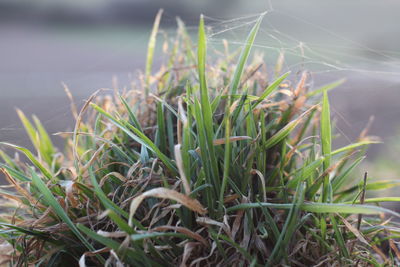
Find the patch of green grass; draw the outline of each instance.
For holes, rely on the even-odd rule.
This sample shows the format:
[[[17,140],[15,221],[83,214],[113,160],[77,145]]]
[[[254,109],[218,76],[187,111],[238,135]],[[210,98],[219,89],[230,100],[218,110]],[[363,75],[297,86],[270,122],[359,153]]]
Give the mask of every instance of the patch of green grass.
[[[86,266],[113,264],[156,266],[196,265],[201,266],[231,265],[240,266],[323,266],[380,266],[397,264],[396,256],[400,254],[393,242],[400,234],[399,224],[387,218],[400,218],[400,214],[378,206],[382,202],[400,200],[394,197],[360,198],[362,191],[381,190],[398,185],[398,181],[367,181],[365,187],[361,178],[351,175],[364,158],[365,147],[376,142],[364,134],[353,144],[334,150],[328,92],[343,81],[336,82],[312,91],[306,85],[307,73],[296,83],[290,73],[275,73],[277,80],[269,80],[261,58],[250,59],[251,49],[262,19],[257,20],[243,47],[225,58],[216,53],[212,61],[207,56],[207,38],[204,21],[201,16],[197,45],[193,45],[182,21],[178,21],[178,29],[175,39],[165,39],[166,64],[153,73],[153,55],[161,14],[158,14],[150,40],[144,78],[136,82],[136,88],[107,96],[93,96],[81,111],[73,133],[66,133],[66,148],[64,152],[57,151],[37,117],[32,122],[19,110],[19,115],[36,151],[30,151],[16,145],[1,143],[4,149],[13,149],[25,155],[27,161],[23,162],[0,151],[0,167],[12,187],[0,187],[4,212],[0,218],[0,237],[5,251],[0,260],[21,266],[32,264],[56,266],[69,262]],[[322,101],[314,102],[322,94]]]

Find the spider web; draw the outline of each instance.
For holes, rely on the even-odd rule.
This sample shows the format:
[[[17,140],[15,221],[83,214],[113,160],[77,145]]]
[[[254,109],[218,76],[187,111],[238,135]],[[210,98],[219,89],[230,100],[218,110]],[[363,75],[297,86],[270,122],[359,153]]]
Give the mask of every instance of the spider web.
[[[234,49],[244,45],[244,41],[248,32],[260,16],[264,16],[253,50],[263,53],[272,73],[276,60],[282,53],[285,58],[282,72],[291,71],[292,81],[298,79],[303,71],[307,71],[310,75],[309,82],[312,88],[346,77],[347,82],[330,93],[332,113],[336,122],[335,129],[342,137],[342,144],[353,142],[373,114],[376,118],[370,133],[381,136],[384,140],[395,133],[395,129],[400,122],[400,109],[396,109],[393,99],[400,97],[395,94],[400,83],[400,52],[375,49],[303,18],[291,15],[274,8],[271,2],[267,2],[266,9],[261,12],[244,16],[231,18],[219,18],[205,15],[208,38],[208,49],[220,49],[225,38]],[[8,125],[1,125],[0,130],[0,137],[2,141],[14,136],[13,142],[19,144],[26,144],[28,140],[20,123],[16,121]],[[72,122],[68,100],[51,110],[52,116],[41,121],[49,129],[55,122],[60,121]],[[305,32],[310,32],[319,38],[313,38],[300,32],[296,34],[291,33],[278,21],[290,21],[286,24],[294,23]],[[113,57],[119,57],[117,52],[99,59],[103,63]],[[198,26],[188,26],[191,35],[196,36]],[[165,11],[163,21],[176,19]],[[118,80],[127,81],[128,72],[123,75],[118,75]],[[139,42],[146,42],[147,36],[139,36]],[[162,29],[172,35],[173,29]],[[66,130],[71,124],[62,129],[58,129],[53,132]],[[81,103],[82,98],[78,98],[76,103]],[[29,106],[24,105],[24,109],[29,109],[30,102]],[[82,78],[87,74],[82,73]],[[88,66],[88,70],[94,66]]]
[[[330,92],[332,115],[335,122],[333,130],[342,137],[337,140],[338,145],[345,145],[355,141],[359,134],[368,123],[371,116],[375,117],[370,134],[380,136],[384,141],[397,133],[397,128],[400,123],[400,110],[397,106],[396,98],[400,99],[400,52],[375,49],[331,30],[298,17],[283,13],[269,5],[267,10],[257,14],[231,19],[224,19],[209,17],[205,17],[208,28],[208,41],[209,47],[220,47],[224,39],[234,46],[243,46],[246,35],[260,16],[264,16],[263,22],[254,45],[254,50],[262,52],[267,63],[271,63],[270,69],[272,73],[276,60],[280,54],[284,54],[285,60],[282,72],[291,71],[293,80],[298,79],[303,71],[307,71],[311,78],[309,82],[312,88],[344,78],[346,82],[338,88]],[[319,42],[312,38],[301,38],[301,33],[295,36],[284,31],[279,23],[279,20],[289,20],[293,23],[300,24],[300,28],[318,35]],[[373,156],[382,150],[392,150],[390,146],[383,144],[371,148],[369,154]],[[330,42],[323,42],[326,38]]]

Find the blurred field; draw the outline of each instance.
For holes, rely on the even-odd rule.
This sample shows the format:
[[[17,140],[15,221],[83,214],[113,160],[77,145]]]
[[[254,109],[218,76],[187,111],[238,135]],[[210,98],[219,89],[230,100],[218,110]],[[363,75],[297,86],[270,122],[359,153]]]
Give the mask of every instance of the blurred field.
[[[159,7],[164,7],[165,12],[162,24],[167,31],[174,27],[175,16],[179,15],[190,25],[196,25],[199,13],[207,14],[206,21],[213,32],[227,32],[215,35],[211,41],[218,43],[223,37],[234,43],[241,41],[241,17],[269,10],[264,27],[261,31],[257,50],[265,52],[273,65],[279,51],[291,45],[296,46],[300,41],[306,43],[305,58],[301,55],[301,49],[289,49],[286,58],[293,61],[287,67],[296,71],[312,68],[314,72],[312,76],[315,85],[333,81],[345,77],[347,82],[331,94],[333,112],[339,131],[343,136],[340,142],[345,143],[355,139],[372,114],[376,117],[370,134],[381,136],[384,140],[395,134],[395,130],[400,123],[400,111],[398,107],[400,78],[399,50],[400,42],[397,11],[400,7],[399,1],[349,1],[345,3],[334,1],[300,1],[253,1],[250,6],[247,1],[206,1],[194,5],[191,1],[131,1],[92,1],[82,4],[77,1],[62,1],[58,4],[52,4],[46,1],[26,2],[1,1],[0,6],[0,59],[0,140],[29,146],[29,142],[16,116],[15,107],[23,109],[27,114],[36,113],[51,133],[71,128],[72,123],[68,101],[60,82],[66,83],[79,103],[98,88],[108,88],[112,86],[112,77],[117,77],[120,85],[129,85],[130,77],[135,74],[138,68],[143,68],[146,44],[154,15]],[[385,145],[372,147],[370,155],[375,155]],[[344,69],[335,69],[336,64]]]

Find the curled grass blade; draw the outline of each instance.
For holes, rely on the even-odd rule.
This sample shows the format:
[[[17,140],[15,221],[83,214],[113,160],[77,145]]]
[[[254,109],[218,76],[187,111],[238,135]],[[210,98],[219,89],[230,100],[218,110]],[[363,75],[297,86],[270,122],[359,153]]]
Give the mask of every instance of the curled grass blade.
[[[190,197],[173,190],[165,188],[155,188],[141,194],[133,199],[130,205],[129,220],[129,225],[132,225],[132,220],[138,208],[144,199],[150,197],[160,198],[165,199],[169,199],[177,202],[183,205],[189,209],[193,211],[203,215],[207,213],[207,210],[196,200]]]
[[[94,188],[94,192],[96,195],[100,200],[105,207],[106,208],[112,210],[118,214],[124,216],[122,217],[128,218],[129,214],[120,208],[120,207],[110,200],[102,190],[97,181],[91,166],[89,169],[89,174],[91,182]]]

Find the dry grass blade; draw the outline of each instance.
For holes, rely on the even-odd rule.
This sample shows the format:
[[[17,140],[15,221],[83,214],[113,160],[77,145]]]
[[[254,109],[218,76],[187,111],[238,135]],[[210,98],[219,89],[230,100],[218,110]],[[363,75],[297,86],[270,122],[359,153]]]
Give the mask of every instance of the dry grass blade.
[[[78,143],[78,134],[81,123],[85,112],[89,106],[89,105],[92,101],[103,89],[99,89],[91,95],[87,101],[85,103],[80,111],[76,120],[76,121],[73,133],[73,141],[72,139],[73,144],[72,148],[72,152],[75,158],[75,166],[76,170],[79,170],[80,164],[79,159],[79,155],[77,151]]]
[[[157,232],[172,230],[186,235],[189,237],[202,243],[204,246],[209,247],[209,243],[200,235],[188,229],[183,227],[171,226],[160,226],[152,229],[152,231],[159,231]]]
[[[182,263],[181,261],[180,267],[185,267],[187,266],[187,262],[191,256],[192,251],[194,250],[197,245],[198,247],[198,243],[194,242],[189,242],[185,244],[184,251],[182,258]]]
[[[4,242],[3,241],[0,245],[0,266],[6,266],[6,263],[10,261],[13,257],[12,254],[16,253],[12,245],[8,243]]]
[[[335,215],[339,216],[347,228],[356,236],[358,240],[365,244],[365,245],[370,246],[368,242],[364,237],[360,231],[355,227],[350,224],[347,220],[338,214]]]
[[[2,172],[5,176],[5,177],[11,185],[13,185],[16,190],[28,200],[29,200],[30,203],[34,203],[37,202],[30,192],[27,191],[27,189],[23,188],[9,173],[5,168],[0,168],[0,172]],[[43,208],[45,207],[42,204],[38,203],[38,207]]]
[[[177,145],[175,145],[174,149],[176,162],[178,169],[186,195],[190,195],[191,192],[190,187],[189,181],[186,176],[185,174],[181,152],[181,145],[179,144]]]
[[[89,256],[94,256],[101,253],[105,253],[110,251],[111,249],[106,247],[105,248],[99,249],[95,251],[90,251],[83,253],[80,259],[79,260],[79,267],[87,267],[86,262],[86,257]]]
[[[66,194],[67,199],[68,199],[72,206],[72,207],[77,208],[79,204],[79,203],[75,197],[74,194],[74,187],[76,187],[76,186],[75,182],[71,181],[65,181],[64,186]]]
[[[75,104],[74,99],[67,85],[63,82],[62,81],[62,85],[67,96],[69,98],[71,111],[72,114],[76,121],[77,117],[78,119],[78,114],[76,105]]]
[[[263,201],[266,202],[267,202],[266,189],[265,177],[264,176],[259,170],[254,169],[252,170],[251,171],[252,174],[257,174],[257,175],[259,178],[261,182],[263,195]]]
[[[113,176],[117,178],[122,182],[124,183],[128,182],[128,179],[119,173],[117,172],[111,172],[106,175],[100,180],[99,185],[101,187],[106,183],[107,179],[111,176]]]
[[[81,173],[85,173],[92,164],[100,155],[102,153],[105,146],[105,144],[102,144],[95,152],[90,159],[80,170]]]
[[[136,197],[132,201],[130,205],[129,221],[129,225],[132,226],[133,224],[132,220],[139,206],[145,198],[152,197],[165,199],[169,199],[177,202],[183,205],[193,211],[203,215],[207,213],[207,211],[200,203],[200,202],[185,195],[173,190],[164,188],[154,188],[154,189],[147,191]]]
[[[200,217],[196,219],[196,222],[202,225],[209,226],[217,226],[224,230],[227,235],[231,237],[232,235],[232,233],[229,227],[226,223],[217,221],[207,217]]]

